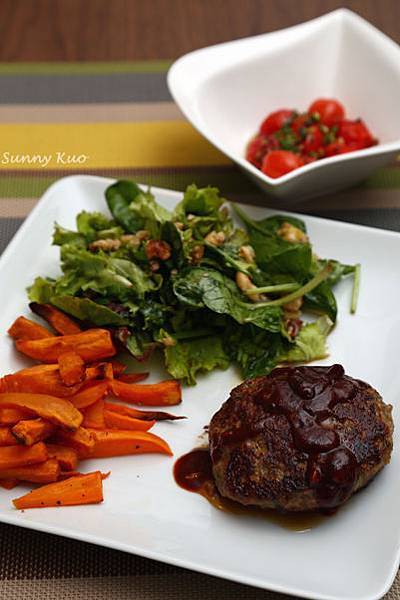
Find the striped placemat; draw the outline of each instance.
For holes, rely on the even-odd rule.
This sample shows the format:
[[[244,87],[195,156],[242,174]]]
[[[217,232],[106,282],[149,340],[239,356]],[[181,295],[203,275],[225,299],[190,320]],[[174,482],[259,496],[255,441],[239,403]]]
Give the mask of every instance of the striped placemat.
[[[268,199],[225,157],[215,149],[188,124],[172,101],[166,83],[167,61],[133,63],[27,64],[0,64],[0,251],[1,253],[23,220],[49,185],[60,177],[78,172],[115,177],[130,177],[140,182],[181,190],[193,182],[218,186],[229,200],[268,205]],[[58,598],[86,600],[124,600],[130,598],[141,600],[191,599],[197,600],[272,600],[283,596],[228,582],[104,548],[3,524],[0,528],[0,595],[3,600],[52,600]],[[376,172],[360,187],[338,194],[305,202],[294,208],[303,212],[400,231],[400,165],[393,164]],[[400,579],[396,580],[386,599],[400,600]]]

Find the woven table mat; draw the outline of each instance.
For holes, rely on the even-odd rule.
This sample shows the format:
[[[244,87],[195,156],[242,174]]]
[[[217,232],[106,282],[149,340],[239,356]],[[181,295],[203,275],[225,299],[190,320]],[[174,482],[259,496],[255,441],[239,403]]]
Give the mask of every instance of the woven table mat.
[[[165,79],[168,62],[160,61],[145,63],[0,65],[0,215],[0,254],[39,198],[52,182],[65,175],[85,173],[116,177],[129,177],[143,183],[180,190],[192,182],[219,187],[227,199],[253,204],[268,204],[268,199],[229,161],[211,146],[186,122],[170,98]],[[210,600],[272,600],[287,597],[195,573],[121,552],[0,523],[0,600],[51,600],[60,598],[86,600],[167,600],[171,599]],[[334,195],[308,201],[294,207],[296,211],[377,227],[400,231],[400,167],[394,164],[377,171],[360,187]],[[82,165],[57,163],[57,152],[88,157]],[[11,161],[11,157],[52,156],[46,166],[43,161]],[[398,576],[386,599],[400,600],[400,580]]]

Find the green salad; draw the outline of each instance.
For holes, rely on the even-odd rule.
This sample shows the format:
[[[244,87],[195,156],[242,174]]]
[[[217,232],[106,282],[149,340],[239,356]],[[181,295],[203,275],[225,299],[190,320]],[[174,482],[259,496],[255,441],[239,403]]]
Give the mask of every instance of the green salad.
[[[227,204],[215,187],[199,188],[192,184],[187,188],[180,202],[172,212],[159,205],[150,191],[142,191],[135,182],[121,180],[108,187],[105,196],[111,216],[98,212],[81,212],[76,219],[76,231],[68,230],[56,223],[53,241],[60,249],[62,275],[56,279],[38,277],[29,289],[29,300],[53,305],[89,326],[100,326],[111,330],[115,340],[141,362],[154,351],[162,352],[166,368],[173,377],[194,385],[198,373],[227,368],[232,363],[238,365],[244,377],[266,374],[278,364],[288,362],[305,362],[327,356],[326,337],[336,321],[338,307],[332,288],[342,277],[353,274],[354,280],[352,308],[354,312],[358,285],[359,267],[317,257],[312,248],[303,221],[286,215],[275,215],[255,222],[239,207],[232,207],[242,224],[241,228],[234,225]],[[303,312],[319,315],[312,321],[303,322]]]

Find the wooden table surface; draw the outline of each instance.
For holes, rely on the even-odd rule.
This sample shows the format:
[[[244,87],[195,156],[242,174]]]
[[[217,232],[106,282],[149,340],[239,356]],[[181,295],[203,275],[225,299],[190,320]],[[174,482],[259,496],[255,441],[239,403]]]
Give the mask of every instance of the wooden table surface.
[[[200,47],[232,39],[274,30],[299,23],[343,6],[350,8],[366,18],[398,42],[400,42],[400,0],[268,0],[0,0],[0,61],[110,61],[173,58]]]

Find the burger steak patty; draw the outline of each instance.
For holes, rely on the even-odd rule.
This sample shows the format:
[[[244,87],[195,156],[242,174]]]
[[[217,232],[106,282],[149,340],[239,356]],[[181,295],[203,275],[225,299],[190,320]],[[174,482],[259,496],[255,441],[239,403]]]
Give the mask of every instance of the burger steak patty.
[[[277,368],[268,375],[249,380],[234,388],[229,398],[212,418],[209,428],[210,452],[216,485],[221,495],[243,504],[288,511],[304,511],[333,508],[343,503],[355,492],[366,485],[391,459],[393,424],[391,413],[393,407],[385,404],[376,390],[366,383],[347,376],[340,364],[329,367],[293,367]]]

